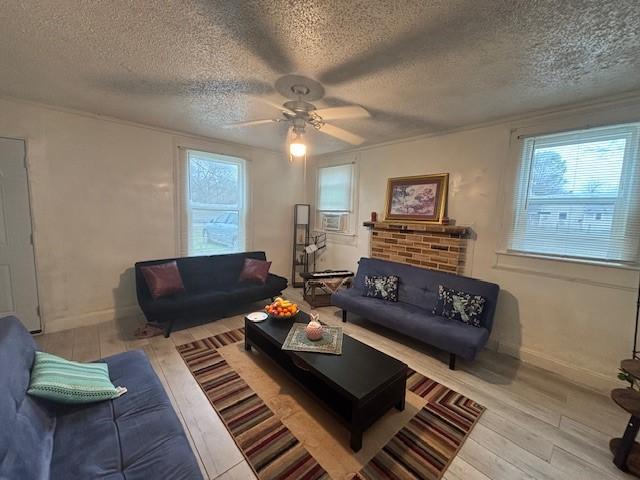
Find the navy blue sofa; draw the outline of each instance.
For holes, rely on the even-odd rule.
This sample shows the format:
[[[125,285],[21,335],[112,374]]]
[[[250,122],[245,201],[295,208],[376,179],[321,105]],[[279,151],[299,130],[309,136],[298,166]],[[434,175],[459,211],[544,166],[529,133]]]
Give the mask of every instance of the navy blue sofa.
[[[332,304],[343,309],[343,322],[347,317],[347,312],[352,312],[367,319],[441,349],[450,353],[449,367],[454,370],[456,355],[472,361],[486,344],[492,329],[494,316],[499,290],[499,285],[471,278],[378,259],[361,258],[356,276],[351,288],[336,291],[331,298]],[[432,311],[437,301],[439,285],[482,296],[486,299],[480,328],[468,325],[461,322],[434,315]],[[363,296],[364,286],[364,276],[382,276],[395,275],[399,277],[398,303]]]
[[[63,405],[32,397],[26,393],[37,346],[31,336],[16,317],[0,318],[0,479],[98,480],[203,479],[183,429],[159,380],[143,352],[132,351],[105,358],[113,384],[127,386],[128,392],[117,399],[79,406]]]
[[[166,323],[165,336],[169,336],[176,319],[193,318],[210,316],[214,311],[223,311],[230,306],[253,302],[279,296],[287,286],[287,279],[270,273],[264,284],[252,282],[238,282],[246,258],[266,260],[265,251],[230,254],[163,259],[139,262],[135,264],[136,289],[138,302],[147,320],[153,323]],[[141,270],[143,266],[165,263],[176,260],[186,292],[153,300]]]

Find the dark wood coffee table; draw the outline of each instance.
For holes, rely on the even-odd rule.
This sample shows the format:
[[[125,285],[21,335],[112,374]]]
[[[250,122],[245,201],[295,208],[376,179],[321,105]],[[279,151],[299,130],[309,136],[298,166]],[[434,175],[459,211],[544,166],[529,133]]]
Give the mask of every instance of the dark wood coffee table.
[[[353,451],[359,451],[362,446],[362,436],[364,431],[394,406],[399,410],[404,410],[407,369],[406,364],[367,345],[345,334],[343,340],[342,355],[336,355],[308,352],[285,351],[281,348],[294,322],[307,323],[310,317],[302,311],[293,319],[268,319],[259,323],[254,323],[245,318],[245,349],[250,351],[253,346],[276,363],[305,390],[317,399],[337,417],[349,430],[351,434],[350,445]]]

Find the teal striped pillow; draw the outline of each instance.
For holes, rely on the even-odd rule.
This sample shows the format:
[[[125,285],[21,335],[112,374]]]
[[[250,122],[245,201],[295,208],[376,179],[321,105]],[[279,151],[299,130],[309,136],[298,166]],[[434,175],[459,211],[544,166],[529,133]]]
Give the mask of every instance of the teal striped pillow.
[[[107,363],[81,363],[67,360],[51,354],[37,351],[32,371],[29,388],[27,392],[31,395],[62,403],[80,404],[106,400],[118,397],[127,391],[125,387],[115,387],[110,381]]]

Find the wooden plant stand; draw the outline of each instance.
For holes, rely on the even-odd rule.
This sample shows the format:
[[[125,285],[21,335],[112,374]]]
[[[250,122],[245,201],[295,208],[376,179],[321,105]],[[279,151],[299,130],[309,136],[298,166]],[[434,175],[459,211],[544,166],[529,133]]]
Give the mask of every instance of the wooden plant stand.
[[[620,388],[612,390],[611,395],[612,400],[619,406],[630,414],[631,416],[622,438],[614,438],[609,442],[610,449],[614,456],[614,464],[620,469],[636,476],[640,478],[640,444],[635,441],[637,435],[640,428],[640,392],[629,388]],[[631,359],[621,361],[621,369],[636,379],[640,379],[640,360]]]

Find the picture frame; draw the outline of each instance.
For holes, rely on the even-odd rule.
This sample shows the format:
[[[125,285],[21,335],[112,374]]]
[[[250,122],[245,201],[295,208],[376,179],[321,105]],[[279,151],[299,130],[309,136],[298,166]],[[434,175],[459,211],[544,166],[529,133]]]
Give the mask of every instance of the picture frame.
[[[447,205],[449,173],[443,173],[438,174],[388,178],[385,209],[385,221],[408,221],[413,222],[442,224],[445,217]]]

